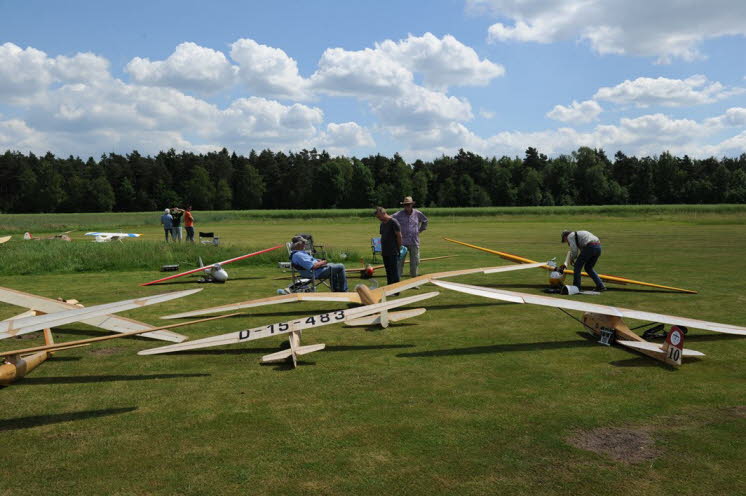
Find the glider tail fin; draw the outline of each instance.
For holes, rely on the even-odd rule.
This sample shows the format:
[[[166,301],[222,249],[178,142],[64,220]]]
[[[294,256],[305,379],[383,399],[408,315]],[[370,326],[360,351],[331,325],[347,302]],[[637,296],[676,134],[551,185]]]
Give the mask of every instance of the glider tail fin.
[[[682,361],[682,357],[684,353],[684,334],[687,330],[686,327],[673,325],[671,328],[667,336],[662,350],[665,352],[665,362],[671,365],[681,366]]]
[[[45,345],[51,345],[55,344],[54,341],[52,333],[50,328],[46,328],[43,330]]]

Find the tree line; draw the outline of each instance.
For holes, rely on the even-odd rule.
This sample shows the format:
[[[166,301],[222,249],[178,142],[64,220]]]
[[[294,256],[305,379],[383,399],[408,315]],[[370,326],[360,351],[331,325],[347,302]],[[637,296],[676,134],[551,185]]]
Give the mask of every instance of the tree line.
[[[245,156],[223,150],[202,154],[171,150],[144,157],[136,151],[126,155],[110,154],[84,161],[78,157],[59,158],[50,153],[40,156],[7,150],[0,158],[0,213],[146,211],[191,204],[197,210],[355,208],[398,205],[404,195],[412,195],[419,205],[449,207],[623,204],[722,203],[746,203],[746,153],[737,158],[694,159],[674,156],[667,152],[658,156],[637,158],[617,151],[612,162],[602,150],[583,147],[572,153],[550,158],[530,146],[523,157],[488,158],[462,150],[453,156],[442,156],[431,161],[405,162],[399,154],[388,157],[379,154],[357,159],[304,149],[296,153],[253,151]]]

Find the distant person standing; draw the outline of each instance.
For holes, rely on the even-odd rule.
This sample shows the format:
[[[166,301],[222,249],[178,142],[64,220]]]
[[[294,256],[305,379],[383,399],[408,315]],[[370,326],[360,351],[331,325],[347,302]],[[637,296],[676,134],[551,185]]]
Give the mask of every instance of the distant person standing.
[[[190,204],[184,212],[184,223],[186,230],[187,235],[186,240],[194,243],[194,219],[191,213],[192,206]]]
[[[406,247],[409,254],[410,262],[410,276],[415,278],[418,274],[418,267],[420,259],[420,245],[419,234],[428,228],[428,218],[420,211],[414,208],[414,203],[412,196],[406,196],[401,203],[403,209],[395,213],[392,217],[398,221],[401,227],[402,245]],[[399,276],[402,277],[405,260],[405,257],[401,257],[398,266]]]
[[[399,222],[387,213],[385,208],[378,206],[374,214],[380,222],[380,226],[379,230],[381,237],[381,252],[386,272],[387,280],[387,284],[392,284],[400,281],[398,262],[402,245],[402,239],[401,228]]]
[[[173,221],[173,237],[175,240],[180,242],[182,240],[181,223],[182,218],[184,211],[176,207],[171,209],[171,213]]]
[[[161,217],[160,222],[163,225],[165,237],[165,241],[168,242],[170,234],[173,241],[173,218],[170,213],[170,209],[164,209],[164,213]]]

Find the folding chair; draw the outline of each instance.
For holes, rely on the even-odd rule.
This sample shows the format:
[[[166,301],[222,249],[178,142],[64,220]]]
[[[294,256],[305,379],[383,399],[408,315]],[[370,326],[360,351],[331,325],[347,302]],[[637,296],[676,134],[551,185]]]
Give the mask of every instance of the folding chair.
[[[376,254],[381,254],[382,252],[381,238],[379,237],[374,237],[376,238],[371,238],[372,258],[373,262],[375,262]]]
[[[214,232],[199,232],[198,234],[199,242],[202,244],[212,244],[218,247],[219,243],[219,237],[215,237]],[[206,242],[203,238],[207,239]]]

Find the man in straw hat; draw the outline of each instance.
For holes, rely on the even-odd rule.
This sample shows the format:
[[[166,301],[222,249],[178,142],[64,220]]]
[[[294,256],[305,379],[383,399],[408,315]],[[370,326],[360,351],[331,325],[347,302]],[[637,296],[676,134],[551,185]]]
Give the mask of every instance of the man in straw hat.
[[[403,209],[395,213],[392,217],[398,221],[401,227],[402,245],[406,247],[410,258],[410,276],[415,278],[418,274],[418,268],[420,257],[419,248],[420,244],[419,233],[427,229],[428,221],[427,217],[420,211],[414,208],[415,202],[411,196],[406,196],[401,203]],[[403,275],[403,271],[405,256],[399,260],[398,268],[400,277]]]

